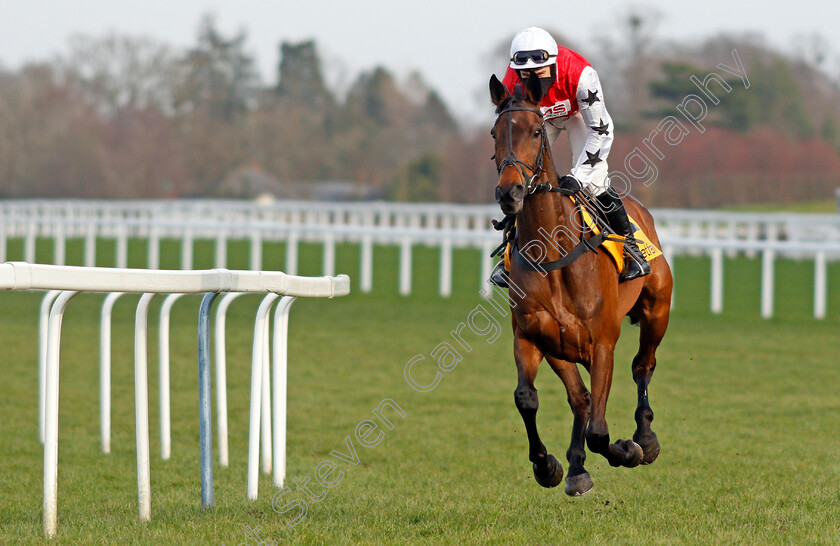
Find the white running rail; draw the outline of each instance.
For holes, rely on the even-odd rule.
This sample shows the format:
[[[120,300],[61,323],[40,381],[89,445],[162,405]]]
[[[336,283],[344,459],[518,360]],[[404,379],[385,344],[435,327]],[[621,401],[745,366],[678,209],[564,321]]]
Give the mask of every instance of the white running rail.
[[[275,364],[275,404],[285,389],[285,347],[277,348],[277,342],[285,346],[286,319],[291,297],[333,297],[349,294],[349,279],[345,274],[334,277],[299,277],[280,272],[238,271],[219,269],[200,271],[165,271],[47,265],[11,262],[0,264],[0,290],[51,290],[50,298],[54,297],[47,323],[47,337],[44,367],[44,533],[47,538],[55,536],[57,525],[59,362],[60,336],[63,314],[69,301],[79,292],[143,293],[137,309],[135,327],[135,378],[137,463],[139,515],[141,520],[150,520],[151,511],[146,342],[148,305],[155,294],[218,293],[263,293],[273,300],[281,295],[290,298],[278,312],[281,319],[275,323],[275,350],[278,360]],[[254,399],[260,405],[268,378],[260,364],[252,379],[252,408]],[[210,468],[210,494],[205,498],[205,463],[211,459],[205,456],[204,444],[210,441],[202,436],[202,501],[205,506],[212,505],[212,468]],[[279,411],[285,408],[285,395],[283,404],[275,407],[275,442],[285,439],[285,413]],[[275,470],[284,471],[285,443],[275,445]],[[264,362],[267,343],[261,341],[254,357],[254,361]],[[252,413],[252,435],[255,426],[259,432],[259,414]],[[275,483],[282,483],[282,476],[275,475]],[[206,396],[210,397],[208,380]],[[258,320],[258,328],[266,328]],[[205,420],[209,426],[209,410]],[[107,449],[103,435],[103,451]],[[282,378],[276,375],[283,369]],[[248,449],[256,448],[253,442]],[[281,458],[278,448],[284,452]]]
[[[0,200],[0,261],[5,260],[11,239],[20,247],[26,261],[34,261],[41,238],[52,239],[52,262],[61,263],[68,257],[64,247],[70,239],[82,240],[85,265],[94,265],[103,241],[111,240],[117,249],[114,266],[125,267],[128,239],[146,241],[148,249],[145,266],[154,269],[161,264],[161,241],[174,238],[181,246],[180,267],[192,266],[193,245],[202,240],[214,241],[215,267],[228,267],[228,242],[247,240],[250,251],[248,265],[253,269],[262,266],[266,243],[281,242],[285,244],[285,272],[297,273],[299,243],[312,242],[322,245],[323,275],[333,275],[337,244],[349,242],[359,244],[359,287],[364,293],[373,290],[373,271],[376,245],[390,245],[398,247],[397,287],[402,295],[412,293],[412,265],[417,262],[415,250],[419,245],[440,249],[438,293],[444,297],[451,295],[453,249],[471,248],[480,250],[480,274],[475,287],[488,294],[486,281],[494,261],[487,254],[500,243],[499,233],[492,229],[490,220],[501,216],[497,205],[462,205],[439,203],[413,204],[377,202],[367,203],[288,201],[265,205],[247,201],[203,200],[141,201],[35,200]],[[777,258],[814,261],[814,317],[825,317],[827,305],[827,264],[840,259],[840,214],[753,213],[678,209],[651,209],[668,259],[681,254],[708,255],[713,263],[713,287],[722,283],[722,258],[742,255],[761,258],[764,272],[760,281],[765,288],[761,309],[762,316],[772,316],[773,308],[771,296],[775,280],[770,267]],[[718,313],[723,307],[722,292],[713,290],[710,296],[710,309]]]

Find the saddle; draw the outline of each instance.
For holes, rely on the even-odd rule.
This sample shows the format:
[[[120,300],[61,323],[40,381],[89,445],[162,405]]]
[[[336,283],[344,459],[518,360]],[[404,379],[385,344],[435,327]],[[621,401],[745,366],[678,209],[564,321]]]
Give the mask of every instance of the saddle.
[[[587,238],[584,232],[579,244],[565,256],[552,262],[537,263],[529,260],[518,251],[514,256],[511,251],[517,246],[515,219],[509,216],[500,222],[494,221],[494,227],[505,230],[505,241],[494,252],[491,256],[497,256],[504,248],[504,265],[506,273],[510,271],[511,260],[515,259],[527,269],[538,271],[556,270],[570,264],[587,251],[595,251],[599,249],[607,253],[611,258],[619,274],[624,270],[624,239],[610,232],[606,220],[598,215],[598,209],[594,208],[596,212],[592,212],[592,207],[572,195],[569,196],[578,208],[585,224],[592,236]],[[633,217],[627,215],[634,229],[634,237],[640,250],[648,262],[662,254],[662,250],[652,243],[639,224]]]

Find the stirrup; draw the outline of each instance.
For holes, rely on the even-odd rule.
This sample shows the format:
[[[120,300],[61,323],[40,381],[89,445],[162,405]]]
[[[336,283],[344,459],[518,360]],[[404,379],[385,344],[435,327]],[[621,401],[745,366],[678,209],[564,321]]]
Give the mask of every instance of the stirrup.
[[[627,256],[625,263],[625,268],[619,277],[619,282],[623,282],[651,274],[650,265],[644,257],[634,238],[627,238],[625,245],[625,249]]]
[[[627,262],[625,269],[619,277],[619,282],[623,282],[635,279],[636,278],[648,275],[651,273],[650,264],[645,260],[642,265],[635,261],[634,259],[630,258]]]
[[[510,288],[506,280],[507,276],[504,267],[504,260],[502,260],[497,263],[492,272],[489,279],[489,282],[499,287],[504,288]]]

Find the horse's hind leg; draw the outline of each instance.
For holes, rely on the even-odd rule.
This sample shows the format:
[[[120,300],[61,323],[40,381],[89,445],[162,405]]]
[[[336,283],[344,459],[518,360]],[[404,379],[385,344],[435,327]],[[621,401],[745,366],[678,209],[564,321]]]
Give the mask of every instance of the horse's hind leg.
[[[646,286],[632,314],[639,319],[640,327],[640,347],[632,363],[632,372],[634,381],[637,385],[638,401],[635,416],[637,427],[632,439],[642,447],[644,454],[642,464],[649,464],[655,461],[661,451],[656,434],[650,429],[654,415],[649,403],[648,389],[656,364],[655,353],[666,331],[669,317],[671,288],[669,282],[665,282],[666,287],[661,283],[655,283],[659,286]],[[669,274],[665,280],[670,280]]]
[[[522,335],[518,327],[515,331],[514,344],[514,352],[518,375],[518,384],[514,394],[515,403],[524,423],[529,443],[529,459],[533,464],[533,470],[536,481],[541,485],[548,488],[556,486],[563,480],[563,468],[559,461],[552,455],[548,454],[546,449],[539,436],[536,425],[536,415],[539,404],[537,392],[534,383],[539,365],[543,357],[543,353],[531,342]]]
[[[585,439],[585,430],[590,417],[590,395],[577,368],[577,364],[547,356],[546,359],[565,385],[568,397],[568,401],[574,415],[570,445],[566,454],[569,465],[568,475],[566,479],[565,491],[567,495],[574,496],[584,495],[594,487],[590,476],[584,468],[584,463],[586,456],[584,443]]]
[[[631,440],[618,440],[611,444],[606,417],[606,407],[612,380],[614,357],[614,345],[601,344],[596,346],[594,358],[589,368],[592,388],[590,421],[585,433],[587,445],[592,452],[600,454],[606,458],[611,466],[634,467],[641,463],[643,456],[643,450],[638,444]]]

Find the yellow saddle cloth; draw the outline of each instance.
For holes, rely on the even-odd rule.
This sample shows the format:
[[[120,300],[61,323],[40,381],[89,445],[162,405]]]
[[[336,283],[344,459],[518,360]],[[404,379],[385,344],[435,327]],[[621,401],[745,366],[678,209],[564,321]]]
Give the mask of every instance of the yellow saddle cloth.
[[[634,229],[634,237],[639,248],[646,260],[650,261],[658,256],[662,255],[662,251],[653,244],[632,216],[628,217]],[[600,248],[606,251],[613,261],[619,273],[624,270],[624,243],[605,239]],[[600,234],[600,229],[585,206],[581,204],[581,209],[584,221],[590,230],[595,234]],[[510,256],[511,246],[509,242],[505,249],[504,256],[505,270],[510,272]],[[572,201],[576,200],[571,196]]]

